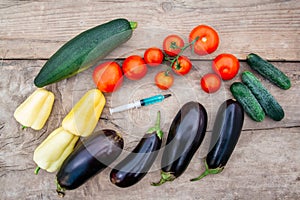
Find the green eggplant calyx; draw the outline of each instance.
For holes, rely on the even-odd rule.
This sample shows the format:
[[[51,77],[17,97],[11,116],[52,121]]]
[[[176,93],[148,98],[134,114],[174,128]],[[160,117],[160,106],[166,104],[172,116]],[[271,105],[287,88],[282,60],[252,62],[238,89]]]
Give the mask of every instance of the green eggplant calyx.
[[[22,125],[22,130],[26,129],[27,128],[29,127]]]
[[[199,176],[190,180],[191,181],[197,181],[201,179],[210,174],[217,174],[221,172],[223,172],[221,171],[225,168],[224,167],[220,167],[213,169],[211,169],[209,168],[207,163],[205,159],[204,163],[205,161],[205,171]]]
[[[65,196],[65,189],[60,186],[57,180],[56,181],[56,187],[57,187],[56,191],[58,195],[58,196],[63,197]]]
[[[131,21],[130,23],[129,21],[131,29],[133,29],[133,30],[137,28],[138,24],[139,23],[135,22]]]
[[[148,129],[147,133],[150,134],[156,132],[156,133],[160,140],[161,138],[162,140],[163,134],[163,132],[160,127],[160,120],[161,116],[160,115],[160,111],[158,111],[156,121],[155,126]]]
[[[159,139],[162,140],[164,132],[163,134],[163,131],[159,130],[160,131],[156,131],[158,132],[156,133]]]
[[[163,184],[168,181],[172,181],[176,179],[176,178],[171,172],[167,172],[161,171],[161,178],[159,182],[154,183],[154,182],[150,184],[153,186],[159,186]]]
[[[38,175],[39,171],[41,168],[38,166],[37,166],[34,171],[34,174]]]

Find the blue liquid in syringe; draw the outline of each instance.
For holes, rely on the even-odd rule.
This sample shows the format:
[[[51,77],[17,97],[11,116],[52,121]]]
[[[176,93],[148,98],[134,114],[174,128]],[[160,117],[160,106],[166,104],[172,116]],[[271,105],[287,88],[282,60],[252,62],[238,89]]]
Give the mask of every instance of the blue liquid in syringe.
[[[140,100],[142,106],[145,106],[157,103],[162,101],[166,98],[172,95],[168,94],[166,95],[158,95],[151,97]]]

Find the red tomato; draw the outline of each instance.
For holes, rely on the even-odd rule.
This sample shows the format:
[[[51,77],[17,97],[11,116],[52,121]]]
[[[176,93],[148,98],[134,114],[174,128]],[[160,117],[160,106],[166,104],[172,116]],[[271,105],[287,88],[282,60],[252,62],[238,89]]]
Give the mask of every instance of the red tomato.
[[[188,58],[184,56],[180,56],[177,62],[176,60],[172,66],[173,71],[177,74],[180,75],[184,75],[188,73],[192,67],[192,63],[191,62],[189,58],[188,60]]]
[[[216,74],[212,73],[209,73],[205,75],[201,78],[201,83],[200,83],[203,90],[208,93],[213,93],[219,90],[219,89],[221,85],[221,81],[220,77]]]
[[[94,82],[99,90],[103,92],[113,92],[117,90],[122,84],[123,80],[123,74],[119,64],[115,62],[106,62],[101,64],[94,69],[92,77]]]
[[[173,75],[172,74],[165,71],[162,71],[158,73],[155,77],[155,83],[157,86],[159,88],[163,90],[167,90],[168,89],[173,85],[174,79]]]
[[[204,25],[199,25],[192,30],[189,36],[189,42],[191,42],[198,37],[200,38],[195,42],[195,43],[193,46],[195,53],[199,54],[200,55],[204,55],[209,54],[215,51],[217,48],[219,44],[219,37],[216,31],[212,28],[208,26]]]
[[[233,55],[231,54],[221,54],[217,56],[213,61],[212,67],[215,72],[216,73],[224,80],[229,80],[235,77],[237,74],[239,70],[240,66],[238,59]]]
[[[122,67],[124,74],[128,79],[133,80],[138,80],[142,78],[146,75],[147,71],[147,66],[143,58],[137,55],[133,55],[128,57],[124,60]]]
[[[166,54],[170,56],[175,56],[179,54],[181,50],[182,47],[184,47],[184,42],[182,38],[180,36],[176,35],[170,35],[166,37],[163,42],[163,49]]]
[[[154,47],[150,48],[149,48],[145,51],[144,56],[144,61],[150,66],[155,67],[159,65],[163,62],[164,56],[164,55],[161,49]]]

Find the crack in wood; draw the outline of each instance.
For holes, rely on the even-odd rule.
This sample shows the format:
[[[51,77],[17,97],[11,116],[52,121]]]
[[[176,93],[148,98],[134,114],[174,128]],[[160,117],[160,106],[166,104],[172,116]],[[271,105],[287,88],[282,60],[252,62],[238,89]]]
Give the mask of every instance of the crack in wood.
[[[0,131],[5,127],[5,123],[0,123]],[[0,133],[0,135],[1,135],[1,134]]]
[[[2,151],[6,148],[5,147],[11,144],[13,144],[13,142],[8,142],[4,144],[0,147],[1,152]]]
[[[243,131],[255,131],[253,130],[258,131],[270,130],[283,129],[289,129],[296,128],[300,128],[300,125],[291,125],[293,126],[279,127],[274,127],[266,128],[262,128],[250,129],[252,128],[246,129],[241,130]]]

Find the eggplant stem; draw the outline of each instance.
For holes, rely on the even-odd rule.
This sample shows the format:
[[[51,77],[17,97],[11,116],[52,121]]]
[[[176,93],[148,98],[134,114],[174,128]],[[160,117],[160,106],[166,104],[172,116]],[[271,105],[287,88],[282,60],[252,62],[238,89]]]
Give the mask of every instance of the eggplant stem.
[[[163,134],[163,132],[160,127],[160,122],[161,118],[160,111],[158,111],[157,114],[156,122],[154,127],[152,127],[149,129],[148,129],[147,133],[151,134],[152,133],[156,132],[156,133],[160,140],[161,138],[162,140]]]
[[[172,173],[168,172],[161,171],[161,177],[160,181],[155,183],[156,182],[151,183],[152,186],[159,186],[165,183],[165,182],[172,181],[176,178]]]
[[[41,167],[37,166],[34,171],[34,174],[38,175],[38,173],[40,169],[40,168]]]
[[[159,186],[165,183],[166,182],[168,181],[166,180],[162,178],[161,178],[159,182],[152,182],[151,185],[154,186]]]
[[[221,172],[223,172],[221,171],[225,168],[224,167],[220,167],[213,169],[211,169],[209,168],[207,163],[205,159],[204,163],[205,161],[205,171],[199,176],[195,178],[189,180],[192,181],[196,181],[200,180],[206,176],[210,174],[217,174]]]
[[[161,118],[160,111],[158,111],[156,120],[155,127],[158,129],[160,129],[160,122]]]
[[[158,132],[157,130],[157,135],[160,140],[162,140],[163,136],[163,133],[160,129]]]
[[[210,174],[209,171],[210,170],[205,170],[201,175],[197,177],[190,180],[191,181],[197,181],[203,178],[209,174]]]
[[[60,186],[57,180],[56,181],[56,187],[57,187],[56,191],[59,197],[64,197],[65,195],[65,189]]]

